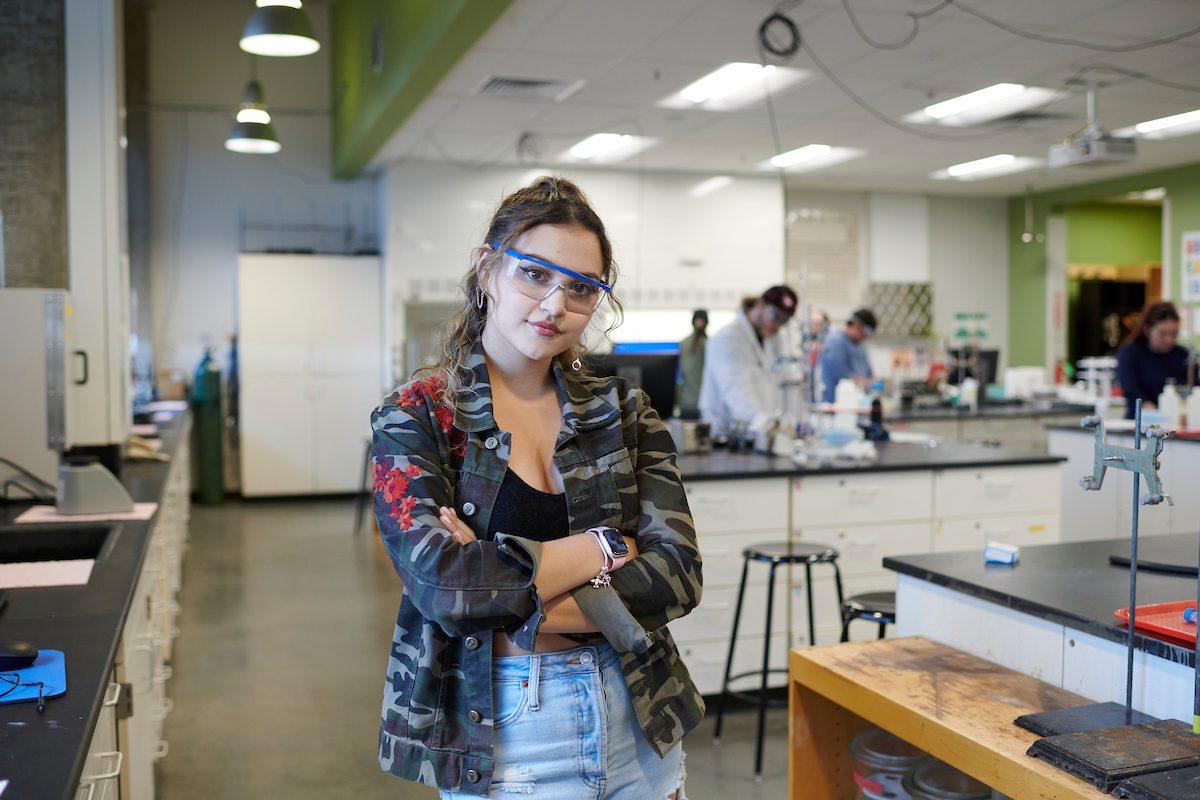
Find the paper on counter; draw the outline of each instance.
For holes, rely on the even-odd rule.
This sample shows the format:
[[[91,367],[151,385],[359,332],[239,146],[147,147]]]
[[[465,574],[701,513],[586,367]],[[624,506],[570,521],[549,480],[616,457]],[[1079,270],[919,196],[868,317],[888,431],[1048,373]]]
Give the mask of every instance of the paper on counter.
[[[68,560],[0,564],[0,589],[13,589],[87,584],[94,565],[94,559],[76,559]]]
[[[153,502],[135,503],[133,512],[101,514],[59,514],[55,506],[45,505],[36,505],[29,508],[15,519],[15,523],[48,523],[71,522],[128,521],[147,520],[151,518],[157,509],[158,504]]]

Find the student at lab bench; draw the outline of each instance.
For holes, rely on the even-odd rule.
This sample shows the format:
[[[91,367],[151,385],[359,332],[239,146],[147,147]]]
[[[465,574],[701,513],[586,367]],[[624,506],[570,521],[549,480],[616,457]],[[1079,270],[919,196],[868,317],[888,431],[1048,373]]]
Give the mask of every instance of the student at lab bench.
[[[863,344],[873,334],[878,322],[871,309],[861,308],[852,313],[843,329],[831,331],[823,344],[818,362],[820,377],[822,383],[821,402],[834,403],[838,381],[844,379],[852,379],[865,389],[871,382],[873,372]]]
[[[1117,352],[1117,377],[1126,401],[1126,418],[1134,418],[1134,401],[1140,397],[1143,401],[1143,409],[1152,410],[1157,409],[1157,401],[1169,378],[1181,386],[1187,382],[1188,350],[1177,344],[1180,328],[1180,314],[1171,302],[1153,302],[1145,306],[1131,334]]]
[[[684,419],[696,419],[699,415],[699,399],[706,355],[708,315],[705,309],[696,309],[692,316],[692,333],[679,342],[679,386],[677,403],[680,417]]]
[[[734,320],[709,338],[699,401],[701,416],[712,425],[712,435],[717,438],[727,437],[739,424],[754,433],[766,428],[781,414],[784,398],[775,369],[784,354],[777,335],[791,319],[797,307],[797,296],[787,285],[772,286],[759,297],[746,299]]]
[[[613,800],[684,797],[683,737],[703,718],[704,706],[665,624],[692,611],[701,598],[701,560],[670,434],[642,391],[622,379],[589,377],[583,370],[581,336],[621,312],[611,287],[617,275],[605,227],[579,188],[564,178],[542,177],[502,200],[463,280],[462,304],[446,328],[442,358],[420,378],[400,387],[372,413],[375,510],[383,542],[405,586],[387,668],[378,756],[384,769],[403,779],[438,786],[442,799],[516,795],[561,800],[595,795],[598,786]]]

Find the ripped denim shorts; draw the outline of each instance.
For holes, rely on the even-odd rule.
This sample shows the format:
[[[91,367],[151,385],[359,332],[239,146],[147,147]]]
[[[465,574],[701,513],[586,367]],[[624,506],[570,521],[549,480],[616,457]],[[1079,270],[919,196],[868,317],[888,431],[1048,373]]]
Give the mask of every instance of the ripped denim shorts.
[[[643,800],[665,798],[678,789],[676,800],[684,800],[684,754],[680,743],[661,758],[646,740],[638,724],[617,653],[606,640],[595,644],[552,653],[497,657],[493,659],[494,731],[495,768],[489,798],[535,797],[539,800]],[[471,800],[479,795],[443,790],[441,800]]]

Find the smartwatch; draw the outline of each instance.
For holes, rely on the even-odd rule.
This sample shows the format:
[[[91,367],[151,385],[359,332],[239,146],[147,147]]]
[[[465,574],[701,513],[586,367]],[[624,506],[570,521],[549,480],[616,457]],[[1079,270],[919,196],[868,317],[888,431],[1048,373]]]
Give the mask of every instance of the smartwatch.
[[[600,526],[589,529],[586,531],[596,537],[606,558],[606,564],[603,568],[603,572],[610,572],[621,567],[627,559],[629,552],[628,546],[619,530],[609,527]]]

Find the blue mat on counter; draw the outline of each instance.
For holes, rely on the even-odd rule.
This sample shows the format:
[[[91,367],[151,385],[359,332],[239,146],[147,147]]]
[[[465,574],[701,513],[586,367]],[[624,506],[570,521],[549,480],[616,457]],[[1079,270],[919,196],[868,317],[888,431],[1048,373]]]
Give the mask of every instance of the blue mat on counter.
[[[7,676],[17,676],[23,684],[41,682],[45,683],[42,693],[44,697],[48,698],[64,694],[67,689],[64,652],[56,650],[40,650],[38,657],[31,666],[18,670],[0,670],[0,675],[6,676],[0,683],[0,693],[5,692],[10,686]],[[39,687],[21,685],[0,699],[0,704],[25,701],[36,701],[39,695]]]

